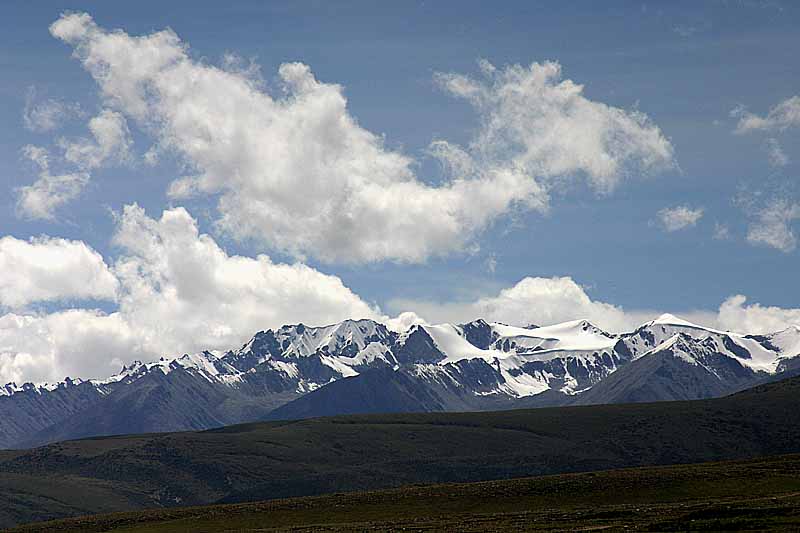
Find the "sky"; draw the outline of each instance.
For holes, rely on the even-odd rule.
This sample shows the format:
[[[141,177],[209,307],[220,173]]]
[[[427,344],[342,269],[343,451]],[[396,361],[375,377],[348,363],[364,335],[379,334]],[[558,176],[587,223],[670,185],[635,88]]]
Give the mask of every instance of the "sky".
[[[346,318],[373,317],[400,329],[416,321],[464,321],[479,317],[516,324],[546,324],[585,317],[612,331],[626,331],[664,311],[714,327],[762,334],[800,323],[797,232],[800,228],[800,41],[797,35],[800,7],[793,2],[732,0],[707,2],[611,2],[596,10],[584,2],[404,2],[238,2],[222,7],[217,2],[6,2],[0,20],[0,286],[0,381],[55,381],[67,376],[103,377],[130,360],[237,347],[258,330],[287,323],[325,324]]]

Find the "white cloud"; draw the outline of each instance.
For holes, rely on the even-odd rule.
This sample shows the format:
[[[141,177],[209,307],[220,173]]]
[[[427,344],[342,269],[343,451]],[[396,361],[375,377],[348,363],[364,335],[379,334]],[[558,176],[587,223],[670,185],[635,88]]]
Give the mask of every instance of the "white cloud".
[[[64,152],[64,159],[82,168],[91,169],[97,168],[107,162],[121,163],[129,160],[132,142],[126,120],[120,113],[105,108],[101,113],[91,119],[88,124],[89,129],[93,136],[93,140],[83,138],[73,141],[61,139],[59,143]]]
[[[49,154],[45,148],[28,145],[23,148],[23,155],[34,163],[38,168],[38,179],[31,185],[17,188],[17,211],[23,216],[34,219],[52,220],[55,216],[55,211],[61,206],[77,197],[89,181],[89,175],[83,171],[54,174],[50,170]]]
[[[773,138],[768,138],[765,143],[765,147],[767,151],[769,164],[774,167],[785,167],[789,162],[789,157],[786,155],[777,139]]]
[[[45,99],[37,102],[36,91],[35,87],[30,87],[26,96],[26,101],[23,113],[23,123],[26,129],[36,132],[41,133],[53,131],[61,127],[65,121],[73,117],[82,115],[81,108],[76,104],[70,104],[54,99]]]
[[[741,107],[734,109],[731,114],[739,118],[735,133],[742,134],[754,131],[783,131],[790,128],[800,126],[800,96],[793,96],[782,101],[769,110],[768,114],[762,117],[747,111]]]
[[[800,325],[800,309],[784,308],[772,306],[763,306],[757,303],[745,305],[747,298],[742,295],[735,295],[725,300],[719,309],[718,323],[721,328],[754,334],[765,334],[782,330],[791,325]]]
[[[551,278],[527,277],[511,287],[501,290],[498,294],[484,296],[471,301],[445,303],[420,300],[394,300],[388,304],[394,312],[405,311],[391,324],[400,331],[415,323],[464,322],[479,318],[522,326],[530,324],[546,325],[583,318],[610,332],[620,332],[629,331],[667,311],[704,326],[748,334],[766,334],[782,330],[792,325],[800,325],[800,309],[765,307],[758,304],[745,305],[746,298],[738,294],[725,300],[717,310],[676,309],[667,310],[624,309],[619,306],[590,298],[585,289],[569,277],[555,277]]]
[[[378,317],[378,311],[359,298],[336,277],[323,274],[303,264],[276,264],[263,254],[255,258],[227,255],[209,235],[199,233],[195,220],[182,207],[164,211],[160,219],[151,219],[136,205],[124,209],[114,241],[122,250],[122,255],[113,268],[121,281],[120,313],[150,353],[166,353],[209,349],[226,349],[241,343],[258,330],[290,323],[326,324],[349,318]]]
[[[479,316],[487,316],[502,322],[526,323],[549,324],[580,318],[585,318],[601,326],[616,330],[631,326],[622,309],[610,304],[593,300],[586,294],[585,290],[569,277],[551,278],[533,278],[529,277],[522,280],[512,287],[502,290],[497,296],[479,299],[475,303],[476,310],[480,311]]]
[[[800,205],[783,198],[776,198],[769,202],[763,207],[756,211],[755,218],[748,227],[747,239],[751,244],[768,246],[787,253],[793,251],[797,245],[797,237],[791,225],[794,221],[800,219]]]
[[[627,313],[618,306],[590,299],[584,288],[569,277],[526,277],[513,286],[502,290],[497,295],[489,295],[465,302],[434,302],[430,301],[397,299],[389,302],[389,308],[396,312],[405,311],[414,313],[433,323],[444,322],[464,322],[479,318],[516,325],[547,325],[577,319],[587,319],[601,327],[613,331],[630,330],[653,316],[652,312],[642,311]]]
[[[406,311],[399,314],[395,317],[383,317],[383,321],[390,330],[398,332],[404,332],[414,325],[421,324],[429,324],[426,320],[415,313],[411,311]]]
[[[101,255],[83,242],[45,237],[22,240],[8,236],[0,238],[0,291],[0,307],[17,309],[36,302],[90,299],[114,300],[118,284]]]
[[[703,215],[705,209],[699,208],[692,208],[686,205],[669,208],[665,208],[660,210],[657,215],[661,225],[667,232],[672,232],[684,229],[696,225]]]
[[[562,78],[561,66],[556,62],[533,63],[528,67],[513,65],[500,70],[484,60],[481,66],[485,80],[477,80],[457,74],[437,74],[437,80],[446,91],[471,103],[478,111],[482,120],[482,129],[469,147],[477,161],[489,161],[490,167],[505,167],[532,177],[553,179],[577,175],[584,176],[595,189],[604,193],[612,191],[628,172],[638,172],[673,164],[672,146],[659,129],[643,114],[637,111],[626,111],[587,99],[583,94],[583,86]]]
[[[23,147],[23,155],[38,167],[38,178],[32,185],[20,187],[16,190],[18,196],[17,207],[19,214],[28,218],[50,220],[54,219],[56,210],[65,204],[78,197],[90,180],[89,170],[95,169],[107,163],[123,163],[129,161],[132,142],[126,120],[122,114],[105,108],[101,113],[89,120],[88,127],[94,139],[82,138],[75,140],[59,139],[58,144],[63,152],[65,161],[76,168],[72,171],[55,174],[50,173],[51,159],[49,151],[45,148],[29,145]]]
[[[275,99],[250,72],[217,68],[189,58],[186,45],[169,29],[140,37],[100,29],[87,14],[62,15],[51,27],[51,34],[74,46],[76,56],[97,81],[107,105],[133,119],[154,135],[158,152],[170,150],[183,157],[191,174],[170,184],[169,193],[176,198],[197,194],[219,195],[219,226],[238,238],[254,238],[297,257],[314,256],[324,261],[353,262],[388,260],[419,262],[429,257],[467,249],[477,232],[514,207],[546,211],[550,190],[569,174],[584,175],[597,190],[608,193],[627,172],[671,163],[672,147],[659,130],[639,112],[628,112],[585,99],[581,86],[560,78],[560,68],[555,62],[500,70],[483,63],[489,81],[484,83],[449,74],[438,77],[451,93],[470,98],[481,114],[485,128],[468,150],[441,141],[433,144],[430,152],[446,161],[449,174],[437,187],[416,177],[412,158],[384,146],[382,138],[360,127],[349,113],[342,86],[318,81],[306,64],[283,63],[278,71],[286,95]]]
[[[83,243],[46,239],[26,243],[7,238],[0,242],[11,245],[7,263],[0,262],[0,272],[19,270],[19,276],[0,280],[0,296],[5,305],[16,306],[35,301],[69,298],[117,297],[118,310],[108,315],[88,308],[52,313],[10,313],[0,317],[0,383],[12,380],[61,380],[64,376],[97,377],[108,375],[133,358],[151,360],[161,356],[211,349],[229,349],[241,344],[257,331],[287,323],[328,324],[348,318],[380,318],[379,310],[363,301],[334,276],[326,275],[303,264],[275,264],[268,256],[248,257],[228,255],[210,236],[199,233],[196,222],[184,208],[166,209],[158,220],[147,216],[139,206],[127,206],[119,217],[114,242],[121,250],[109,273],[100,257]],[[78,259],[58,256],[59,246],[69,249]],[[41,268],[44,261],[51,261],[51,268]]]
[[[78,377],[107,376],[117,372],[123,363],[135,359],[146,359],[153,354],[141,351],[137,337],[118,313],[108,315],[96,310],[75,309],[46,314],[8,314],[0,316],[0,382],[54,382],[67,377]]]
[[[209,236],[199,234],[194,220],[181,208],[165,211],[159,219],[148,218],[137,206],[128,206],[121,217],[117,239],[126,255],[114,266],[124,292],[117,312],[107,314],[91,309],[76,309],[46,314],[10,313],[0,317],[0,381],[55,381],[65,377],[99,377],[109,375],[134,358],[151,360],[161,355],[237,346],[258,330],[286,323],[326,324],[350,317],[369,317],[379,319],[398,332],[413,324],[468,321],[479,317],[517,325],[537,324],[544,325],[584,318],[611,332],[629,331],[662,313],[656,310],[630,310],[588,297],[586,290],[569,277],[540,278],[530,277],[496,293],[465,302],[393,301],[389,306],[396,311],[412,309],[389,319],[357,297],[335,277],[327,276],[302,265],[277,265],[264,256],[253,258],[227,255]],[[677,310],[678,315],[707,326],[747,333],[770,333],[800,322],[800,310],[747,304],[744,295],[728,298],[717,311]]]

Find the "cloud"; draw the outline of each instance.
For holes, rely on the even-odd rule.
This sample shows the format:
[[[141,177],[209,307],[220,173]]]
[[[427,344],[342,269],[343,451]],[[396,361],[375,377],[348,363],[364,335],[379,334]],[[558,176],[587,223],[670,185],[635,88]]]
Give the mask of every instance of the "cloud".
[[[732,116],[740,117],[734,133],[741,134],[757,131],[784,131],[787,129],[800,126],[800,96],[793,96],[782,101],[770,109],[767,115],[762,117],[752,113],[741,107],[736,108],[731,112]]]
[[[702,217],[704,213],[704,209],[700,208],[692,208],[686,205],[669,208],[665,208],[660,210],[657,215],[660,225],[668,232],[672,232],[684,229],[695,225]]]
[[[769,306],[763,306],[757,303],[745,305],[747,298],[742,295],[735,295],[725,300],[719,309],[718,320],[719,327],[726,329],[756,334],[765,334],[782,330],[791,325],[800,325],[800,309],[784,308]]]
[[[626,111],[587,99],[583,94],[583,86],[562,78],[562,67],[556,62],[533,63],[528,67],[513,65],[500,69],[483,60],[480,65],[485,78],[481,81],[457,74],[437,74],[436,80],[448,93],[468,101],[478,110],[483,126],[469,148],[478,161],[489,161],[490,167],[503,166],[533,177],[552,179],[577,175],[584,176],[595,189],[604,194],[613,190],[627,173],[662,167],[673,163],[673,148],[657,126],[652,124],[645,115],[637,111]]]
[[[338,277],[326,275],[303,264],[277,264],[266,256],[248,257],[227,254],[210,236],[199,232],[196,222],[184,208],[166,209],[159,218],[150,218],[140,206],[128,205],[118,217],[114,243],[121,253],[108,270],[100,256],[83,243],[44,238],[27,243],[7,237],[0,242],[12,251],[0,253],[0,270],[13,275],[0,281],[0,296],[4,305],[21,306],[29,302],[73,298],[116,298],[117,309],[109,314],[88,308],[50,313],[9,313],[0,317],[0,383],[12,380],[61,380],[64,376],[101,377],[118,370],[120,365],[134,358],[152,360],[162,356],[203,350],[235,348],[260,330],[288,323],[328,324],[348,318],[380,318],[380,311],[354,294]],[[48,261],[51,268],[41,268]]]
[[[122,285],[119,310],[109,314],[90,309],[75,309],[50,313],[9,313],[0,317],[0,381],[55,381],[65,377],[104,377],[132,359],[152,360],[163,354],[172,355],[204,349],[228,349],[242,343],[256,331],[286,323],[327,324],[347,318],[369,317],[381,320],[395,331],[403,331],[415,323],[466,322],[479,317],[516,325],[544,325],[584,318],[611,332],[629,331],[662,312],[649,310],[630,310],[589,297],[585,289],[569,277],[529,277],[506,289],[465,302],[444,302],[397,300],[389,303],[392,310],[401,311],[395,318],[388,318],[353,294],[335,276],[327,276],[302,265],[277,265],[264,256],[253,258],[227,255],[209,236],[198,233],[195,220],[181,207],[165,211],[159,219],[149,218],[138,206],[128,206],[121,216],[116,240],[126,253],[113,267]],[[737,295],[727,299],[717,311],[678,310],[676,314],[706,326],[748,333],[770,333],[800,322],[800,310],[746,304],[746,297]]]
[[[502,290],[497,294],[484,296],[473,300],[460,302],[437,302],[414,300],[393,300],[388,306],[395,312],[404,311],[392,324],[400,330],[414,323],[464,322],[479,318],[522,326],[530,324],[547,325],[578,319],[585,319],[610,332],[630,331],[665,312],[670,312],[696,323],[713,328],[751,334],[765,334],[779,331],[795,324],[800,325],[800,309],[765,307],[758,304],[745,305],[746,299],[743,295],[732,296],[725,300],[717,310],[678,309],[668,310],[625,309],[620,306],[594,299],[587,294],[586,289],[569,277],[527,277],[510,287]]]
[[[389,318],[384,316],[383,321],[390,330],[398,332],[405,332],[414,325],[421,324],[428,324],[428,322],[414,312],[410,311],[399,313],[396,317]]]
[[[73,141],[61,139],[59,143],[64,152],[64,159],[82,168],[89,169],[97,168],[107,162],[121,163],[129,160],[132,142],[126,120],[123,115],[107,108],[89,121],[88,127],[93,136],[93,140],[83,138]]]
[[[388,307],[395,312],[412,312],[430,322],[465,322],[478,318],[523,326],[531,324],[544,325],[579,319],[587,319],[601,327],[613,331],[630,330],[654,315],[647,311],[627,313],[620,307],[591,299],[583,288],[570,277],[526,277],[511,287],[503,289],[497,294],[489,295],[465,302],[436,302],[419,300],[396,299],[389,302]]]
[[[122,114],[105,108],[96,116],[89,120],[88,127],[94,139],[82,138],[75,140],[59,139],[58,144],[63,153],[63,158],[74,170],[54,175],[50,173],[51,159],[50,153],[46,148],[28,145],[23,148],[23,155],[38,167],[38,178],[32,185],[20,187],[16,190],[18,196],[17,203],[18,213],[25,217],[35,219],[53,220],[57,209],[78,197],[89,182],[91,177],[88,171],[109,163],[122,163],[130,161],[132,141],[126,120]]]
[[[55,382],[66,377],[77,377],[108,376],[119,371],[122,364],[133,359],[147,359],[152,354],[141,351],[136,335],[118,313],[108,315],[96,310],[82,309],[74,309],[45,314],[19,314],[11,313],[0,316],[0,382]]]
[[[52,174],[50,170],[49,154],[46,149],[32,145],[28,145],[23,148],[23,155],[38,167],[38,179],[31,185],[17,188],[17,212],[26,218],[50,220],[54,219],[56,210],[61,206],[77,197],[89,181],[90,177],[88,173],[82,171]]]
[[[83,242],[46,237],[32,238],[26,241],[7,236],[0,238],[0,292],[0,307],[18,309],[32,303],[90,299],[105,300],[115,300],[118,285],[116,278],[110,271],[101,255]]]
[[[256,257],[230,256],[208,235],[199,233],[196,222],[184,208],[165,210],[159,219],[152,219],[137,205],[124,208],[114,240],[123,252],[113,267],[121,282],[120,313],[150,352],[197,351],[210,348],[226,349],[241,343],[258,330],[290,323],[326,324],[349,318],[373,318],[379,316],[377,310],[363,301],[342,283],[338,277],[323,274],[303,264],[277,264],[264,254]]]
[[[35,87],[30,87],[26,96],[25,106],[23,112],[23,123],[26,129],[34,132],[41,133],[50,132],[56,130],[62,126],[64,122],[73,117],[80,116],[82,112],[78,104],[70,104],[54,99],[37,100]]]
[[[218,195],[219,228],[240,239],[253,239],[299,258],[312,256],[326,262],[354,263],[387,260],[413,262],[470,248],[472,239],[496,219],[514,209],[547,211],[551,190],[575,175],[584,176],[599,192],[609,192],[627,174],[672,163],[672,148],[667,138],[642,113],[617,109],[584,98],[581,86],[562,78],[556,62],[498,69],[484,62],[485,82],[449,74],[436,77],[449,93],[470,99],[480,114],[484,128],[466,149],[439,140],[431,145],[430,153],[444,162],[446,178],[435,186],[415,175],[416,160],[384,145],[383,138],[359,126],[348,110],[342,86],[318,81],[306,64],[286,62],[277,70],[284,94],[274,98],[248,70],[214,67],[190,58],[187,46],[170,29],[139,37],[102,29],[86,14],[64,15],[50,27],[52,35],[74,46],[74,54],[97,82],[106,105],[132,119],[153,135],[157,148],[149,154],[170,151],[182,158],[190,174],[170,184],[169,193],[174,199],[195,195]]]
[[[755,245],[763,245],[771,247],[786,253],[793,251],[797,245],[797,237],[791,225],[794,221],[800,219],[800,205],[783,198],[775,198],[767,203],[764,207],[756,210],[755,217],[751,222],[748,228],[747,237],[748,242]]]
[[[786,155],[777,139],[773,138],[768,138],[765,143],[765,147],[767,151],[769,164],[774,167],[785,167],[789,162],[789,157]]]

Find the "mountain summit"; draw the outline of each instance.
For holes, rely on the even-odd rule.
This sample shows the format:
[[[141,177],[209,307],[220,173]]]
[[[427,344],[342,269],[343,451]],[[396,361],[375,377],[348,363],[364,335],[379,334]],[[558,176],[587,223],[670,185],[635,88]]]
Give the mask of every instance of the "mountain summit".
[[[611,334],[583,319],[542,327],[518,327],[479,319],[465,324],[414,325],[401,334],[374,320],[350,320],[319,327],[296,324],[259,332],[240,348],[223,353],[207,351],[149,362],[131,362],[113,377],[91,380],[67,379],[55,385],[9,384],[0,388],[0,447],[31,446],[62,439],[122,433],[202,429],[253,420],[371,412],[487,410],[535,406],[710,398],[734,392],[760,382],[800,372],[800,328],[793,327],[768,335],[744,335],[711,329],[665,314],[625,334]]]

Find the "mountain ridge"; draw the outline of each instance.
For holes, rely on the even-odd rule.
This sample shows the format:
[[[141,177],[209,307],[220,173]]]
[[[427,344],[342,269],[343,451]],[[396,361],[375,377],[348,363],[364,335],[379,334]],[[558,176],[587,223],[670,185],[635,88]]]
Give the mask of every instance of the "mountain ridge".
[[[34,446],[57,440],[134,431],[146,432],[204,429],[254,420],[372,412],[490,410],[523,407],[708,398],[727,394],[774,377],[800,371],[800,328],[792,327],[767,335],[746,335],[707,328],[665,314],[627,333],[611,334],[582,319],[541,327],[518,327],[480,319],[460,324],[415,324],[400,333],[373,319],[349,320],[318,327],[295,324],[258,332],[238,349],[225,352],[206,351],[153,361],[127,363],[120,372],[105,379],[82,380],[69,378],[57,385],[10,385],[0,388],[0,448]]]

